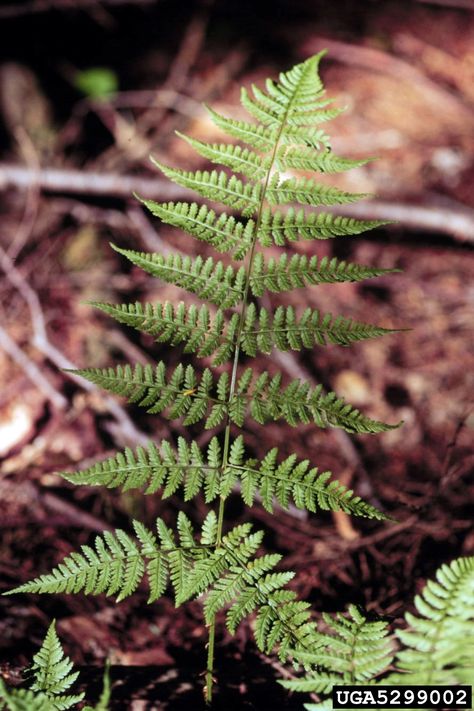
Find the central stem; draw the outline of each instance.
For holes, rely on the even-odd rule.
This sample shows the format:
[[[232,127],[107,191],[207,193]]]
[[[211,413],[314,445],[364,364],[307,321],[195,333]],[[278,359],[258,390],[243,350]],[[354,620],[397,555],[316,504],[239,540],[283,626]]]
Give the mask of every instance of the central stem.
[[[260,226],[265,198],[280,140],[291,103],[290,99],[283,116],[276,138],[259,203],[257,217],[252,237],[252,241],[246,268],[246,275],[240,314],[236,337],[228,400],[226,404],[230,405],[235,392],[240,351],[240,344],[247,310],[251,276],[258,234]],[[216,624],[215,615],[209,626],[209,632],[205,690],[206,703],[210,705],[212,700],[214,677],[214,659]],[[231,425],[229,412],[227,412],[224,438],[221,477],[227,468],[230,449],[230,429]],[[217,523],[216,546],[220,545],[222,541],[225,503],[225,497],[221,496],[219,503]]]

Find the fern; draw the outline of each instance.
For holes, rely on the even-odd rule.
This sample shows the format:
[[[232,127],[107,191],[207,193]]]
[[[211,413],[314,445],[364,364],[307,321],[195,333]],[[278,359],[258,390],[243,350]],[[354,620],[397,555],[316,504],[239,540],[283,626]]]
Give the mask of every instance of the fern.
[[[389,624],[383,621],[368,622],[354,606],[350,606],[348,615],[339,614],[334,617],[323,614],[322,620],[328,631],[319,630],[315,640],[315,649],[311,652],[295,651],[295,658],[309,670],[304,677],[279,682],[289,690],[328,696],[335,685],[353,684],[374,685],[451,685],[472,683],[474,675],[474,557],[456,559],[451,564],[441,566],[414,601],[419,617],[407,611],[405,616],[406,628],[397,630],[395,634],[401,647],[396,653],[389,637]],[[328,711],[333,707],[329,697],[316,704],[308,704],[304,707],[313,711]]]
[[[437,571],[434,580],[429,580],[420,595],[416,596],[414,602],[418,615],[407,612],[405,616],[407,628],[397,631],[397,636],[403,647],[397,654],[396,663],[397,670],[388,677],[388,683],[404,685],[408,684],[419,685],[469,683],[474,679],[474,557],[456,559],[449,565],[443,565]]]
[[[105,533],[65,558],[54,570],[20,586],[13,592],[107,594],[121,600],[145,586],[151,603],[171,587],[177,604],[202,596],[209,636],[205,699],[212,699],[216,616],[225,609],[227,628],[232,634],[243,620],[252,615],[256,644],[266,654],[275,649],[283,660],[292,651],[310,653],[321,640],[308,606],[287,587],[294,574],[280,569],[280,555],[259,553],[263,534],[245,523],[228,529],[224,503],[238,484],[244,503],[250,507],[258,499],[268,511],[293,504],[308,511],[331,510],[382,520],[386,516],[325,472],[294,455],[281,459],[275,447],[260,460],[251,457],[242,434],[232,432],[251,418],[259,424],[282,419],[294,427],[307,422],[361,434],[383,432],[395,426],[371,419],[331,392],[298,380],[287,382],[281,373],[240,368],[240,357],[333,344],[347,346],[357,341],[389,334],[390,329],[307,308],[260,306],[259,297],[319,284],[362,281],[397,271],[322,257],[283,253],[267,257],[264,249],[287,247],[296,240],[323,240],[356,235],[385,223],[336,216],[325,209],[331,205],[350,204],[364,196],[320,183],[313,174],[336,173],[364,164],[333,154],[327,133],[319,126],[341,113],[325,96],[318,69],[320,54],[279,75],[279,81],[242,91],[241,102],[252,120],[233,120],[208,109],[213,123],[238,143],[208,142],[182,136],[195,151],[218,167],[188,171],[153,162],[167,177],[213,203],[141,201],[154,215],[224,255],[225,262],[212,257],[152,254],[114,246],[116,251],[134,265],[162,281],[186,290],[208,304],[94,304],[97,308],[124,324],[200,358],[212,358],[212,367],[197,368],[182,362],[171,372],[162,361],[154,367],[129,364],[80,370],[75,373],[155,414],[161,413],[188,426],[201,421],[208,430],[223,426],[223,436],[215,433],[205,451],[194,441],[179,438],[176,447],[169,441],[124,451],[89,468],[62,476],[75,484],[137,489],[166,498],[182,489],[185,502],[203,493],[206,503],[218,502],[216,511],[210,510],[197,536],[188,517],[179,513],[175,532],[159,518],[153,531],[135,520],[133,536],[122,530]],[[292,175],[293,170],[311,171],[313,176]]]
[[[333,319],[330,313],[324,315],[307,307],[298,320],[293,307],[278,307],[272,315],[264,307],[258,310],[253,304],[249,304],[243,329],[239,330],[239,317],[234,313],[226,323],[224,312],[220,308],[212,317],[208,306],[202,305],[199,309],[193,305],[188,307],[182,302],[175,308],[169,301],[163,304],[124,304],[116,306],[110,304],[94,303],[96,307],[119,321],[156,338],[157,342],[168,342],[174,345],[185,343],[184,352],[203,357],[214,355],[213,364],[217,366],[228,361],[235,347],[238,337],[241,350],[247,355],[254,356],[259,352],[270,354],[274,346],[282,351],[310,348],[315,344],[324,345],[328,343],[343,345],[384,335],[393,331],[388,329],[356,322],[344,317]]]
[[[64,653],[55,629],[54,621],[50,626],[40,649],[34,657],[31,669],[32,679],[29,689],[7,689],[4,683],[0,678],[0,708],[4,708],[14,711],[61,711],[72,708],[83,699],[84,694],[66,694],[76,681],[79,673],[74,671],[72,662]]]
[[[271,449],[260,462],[246,456],[243,437],[239,436],[231,444],[229,458],[225,471],[221,473],[222,449],[217,437],[212,438],[205,453],[194,440],[189,444],[179,436],[176,451],[168,440],[163,440],[159,448],[152,442],[147,448],[137,447],[135,451],[129,448],[84,470],[72,473],[60,472],[61,477],[76,485],[101,486],[111,488],[120,487],[123,492],[140,487],[147,496],[161,490],[161,498],[168,498],[183,486],[183,497],[186,502],[204,490],[206,503],[212,502],[219,496],[228,496],[236,484],[240,483],[241,496],[248,506],[252,506],[257,494],[261,499],[264,507],[272,513],[275,498],[283,508],[288,508],[290,501],[299,508],[314,512],[321,510],[343,511],[355,515],[378,519],[387,518],[384,514],[363,500],[332,477],[331,471],[321,472],[316,468],[311,468],[308,460],[298,460],[294,454],[278,463],[278,448]]]
[[[388,424],[369,418],[337,396],[333,391],[325,395],[320,384],[312,389],[305,381],[293,380],[282,390],[282,374],[271,375],[265,371],[256,377],[252,369],[248,367],[237,380],[233,393],[227,371],[216,380],[210,369],[206,368],[200,378],[192,366],[185,367],[181,364],[167,376],[164,362],[160,362],[155,368],[139,364],[97,369],[88,369],[72,371],[104,389],[127,398],[129,402],[145,407],[149,413],[165,412],[168,419],[176,419],[184,416],[183,424],[189,425],[205,419],[205,429],[211,429],[220,424],[226,416],[235,424],[242,426],[247,412],[257,422],[261,424],[271,420],[284,419],[292,426],[312,422],[322,428],[337,427],[352,433],[374,433],[386,431],[398,426]]]
[[[380,673],[387,669],[393,658],[392,646],[388,634],[388,624],[381,621],[369,622],[353,604],[348,611],[348,615],[339,614],[334,617],[323,613],[322,620],[328,631],[319,633],[315,651],[296,654],[298,661],[316,669],[301,679],[280,681],[282,685],[289,690],[327,695],[335,685],[373,684]],[[313,709],[329,709],[324,701],[321,705],[312,706]]]

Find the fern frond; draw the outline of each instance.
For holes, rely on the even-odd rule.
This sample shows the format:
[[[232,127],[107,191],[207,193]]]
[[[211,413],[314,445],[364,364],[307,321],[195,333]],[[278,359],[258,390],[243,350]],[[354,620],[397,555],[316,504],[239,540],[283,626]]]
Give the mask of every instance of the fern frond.
[[[280,95],[280,102],[275,97],[275,92],[280,89],[272,82],[271,89],[268,93],[252,84],[253,97],[244,87],[241,91],[241,102],[244,108],[256,119],[267,126],[276,126],[284,122],[283,130],[284,134],[290,127],[306,126],[321,123],[335,118],[342,113],[343,109],[337,108],[326,108],[333,100],[325,100],[314,102],[304,101],[304,110],[298,110],[298,97]],[[288,98],[293,99],[288,111]],[[271,87],[268,83],[267,88]]]
[[[369,685],[374,683],[378,675],[389,667],[393,658],[393,654],[388,636],[388,624],[382,621],[370,622],[359,612],[355,606],[349,606],[348,617],[341,614],[334,616],[323,614],[323,620],[328,630],[327,634],[320,632],[318,638],[318,649],[313,652],[296,652],[295,658],[304,665],[317,667],[315,671],[311,671],[301,679],[279,681],[285,688],[295,691],[302,691],[327,694],[331,692],[334,685],[349,684],[360,684]]]
[[[193,563],[206,556],[207,545],[196,542],[191,524],[183,512],[178,515],[178,543],[172,530],[158,517],[156,524],[157,537],[139,521],[132,521],[138,544],[121,529],[116,529],[115,535],[107,531],[95,538],[94,548],[84,544],[79,551],[71,553],[52,571],[22,585],[5,594],[24,593],[74,593],[117,595],[118,602],[135,592],[147,572],[150,594],[148,602],[152,602],[163,594],[169,578],[174,587],[177,603],[188,580],[188,575]],[[202,535],[204,539],[215,525],[215,515],[212,511],[204,522]]]
[[[228,607],[226,624],[232,634],[242,619],[258,609],[255,627],[255,636],[259,648],[267,652],[277,647],[280,658],[285,660],[291,648],[301,649],[309,648],[316,643],[316,631],[308,610],[309,604],[297,601],[294,593],[284,588],[294,575],[290,572],[273,572],[281,557],[277,554],[253,557],[260,545],[263,534],[260,530],[252,534],[250,524],[243,524],[236,527],[226,535],[213,551],[195,562],[188,572],[186,583],[178,600],[178,604],[196,595],[207,594],[204,605],[206,620],[210,623],[219,610]]]
[[[121,600],[130,595],[135,591],[142,579],[145,571],[144,560],[137,546],[124,531],[117,529],[114,535],[107,531],[101,536],[95,538],[95,548],[85,545],[81,547],[81,553],[74,552],[48,574],[43,575],[7,593],[77,593],[83,590],[87,594],[104,594],[111,595],[118,594],[117,601]]]
[[[284,213],[278,210],[274,211],[268,208],[263,209],[257,235],[258,239],[263,246],[270,246],[274,243],[279,246],[285,246],[287,241],[308,240],[321,240],[330,239],[340,236],[352,236],[390,223],[379,220],[360,220],[353,218],[333,215],[325,212],[316,213],[312,212],[308,214],[302,209],[296,210],[291,207]]]
[[[227,134],[264,152],[272,151],[278,132],[275,128],[268,128],[260,124],[256,124],[227,118],[221,115],[208,106],[205,106],[212,120],[217,127],[221,129]]]
[[[238,380],[236,393],[231,399],[229,405],[230,418],[241,427],[245,410],[245,405],[248,401],[251,416],[258,422],[262,424],[269,420],[284,418],[290,425],[295,426],[300,422],[308,423],[312,421],[319,427],[338,427],[353,433],[376,433],[397,427],[370,419],[332,392],[324,394],[321,384],[313,388],[307,383],[294,379],[286,388],[282,388],[282,375],[278,373],[272,377],[266,372],[262,373],[252,383],[253,371],[249,367]]]
[[[215,619],[218,612],[226,609],[226,625],[231,634],[245,617],[255,613],[254,629],[257,646],[266,654],[276,649],[282,660],[290,656],[318,666],[320,688],[329,688],[334,680],[372,681],[389,659],[383,623],[369,623],[352,607],[350,617],[324,618],[330,633],[318,632],[307,604],[286,588],[294,573],[279,570],[279,554],[257,555],[264,534],[244,522],[224,534],[224,502],[237,483],[248,506],[259,495],[270,512],[276,501],[286,508],[292,502],[301,509],[340,511],[382,520],[383,515],[337,481],[293,455],[279,462],[277,448],[268,451],[261,463],[247,456],[242,436],[231,441],[231,424],[242,427],[248,413],[258,424],[282,418],[292,425],[313,422],[320,427],[339,427],[350,433],[378,433],[395,427],[367,417],[333,393],[297,379],[283,385],[282,374],[256,373],[250,367],[239,373],[239,355],[331,344],[344,345],[390,332],[386,329],[307,309],[297,315],[292,307],[269,310],[249,302],[249,294],[259,298],[266,291],[279,292],[307,285],[370,278],[391,272],[332,259],[283,254],[266,262],[255,246],[283,247],[289,242],[358,234],[387,223],[380,221],[363,221],[322,212],[278,207],[295,203],[316,208],[351,203],[365,196],[316,182],[312,177],[292,177],[290,169],[332,173],[365,164],[334,155],[321,124],[341,113],[326,97],[317,69],[322,52],[250,92],[242,91],[241,102],[252,118],[248,121],[229,119],[209,109],[213,123],[240,144],[209,143],[182,136],[197,153],[217,164],[220,169],[188,171],[153,162],[168,178],[214,203],[220,203],[230,209],[221,213],[196,202],[143,202],[155,217],[245,264],[238,268],[210,258],[154,254],[113,248],[150,275],[186,290],[218,308],[180,304],[94,304],[105,313],[163,343],[183,344],[185,353],[212,358],[215,366],[232,360],[232,370],[220,374],[206,367],[202,372],[181,364],[168,373],[164,363],[79,370],[74,373],[146,410],[191,425],[203,420],[207,430],[226,422],[222,445],[214,436],[206,449],[179,437],[175,446],[168,441],[122,452],[87,469],[61,476],[76,484],[145,489],[146,495],[159,491],[164,499],[182,488],[186,502],[204,490],[206,503],[220,497],[218,515],[210,511],[197,534],[185,513],[179,512],[175,531],[159,518],[154,531],[134,520],[134,537],[121,530],[108,531],[66,558],[50,571],[11,592],[107,594],[123,600],[146,581],[152,603],[172,584],[176,605],[203,595],[205,620],[210,625],[206,689],[207,701],[212,697]],[[52,631],[35,663],[40,681],[51,658],[59,669],[54,688],[60,696],[73,677],[70,661],[61,657]],[[457,667],[466,669],[466,655],[457,657]],[[403,671],[408,672],[411,659],[400,657]],[[239,305],[238,313],[225,312]]]
[[[48,630],[41,647],[34,657],[31,669],[33,676],[32,690],[42,692],[54,698],[55,705],[62,700],[56,697],[64,694],[73,684],[79,676],[79,672],[73,672],[73,662],[65,655],[55,629],[55,622],[53,621]],[[68,700],[75,698],[69,705],[62,708],[68,708],[83,699],[83,694],[76,697],[68,697]]]
[[[92,304],[118,321],[134,328],[143,333],[153,336],[157,342],[167,342],[173,345],[185,343],[184,353],[195,353],[199,357],[213,356],[213,365],[221,365],[231,358],[235,344],[239,321],[238,314],[233,314],[227,321],[222,310],[218,310],[212,317],[207,305],[202,305],[199,309],[194,305],[187,306],[182,301],[176,306],[169,302],[158,304],[141,303],[116,305],[93,302]]]
[[[251,524],[243,524],[236,527],[222,539],[222,544],[218,544],[215,549],[206,556],[196,562],[192,570],[188,574],[179,601],[182,602],[202,593],[207,590],[223,575],[224,571],[236,562],[240,565],[245,564],[260,546],[263,536],[263,532],[251,533]]]
[[[246,148],[243,148],[237,144],[211,144],[203,142],[182,134],[179,132],[175,132],[197,151],[196,152],[215,163],[227,166],[233,170],[255,180],[260,180],[264,178],[270,162],[269,157],[263,157],[259,154]]]
[[[278,151],[276,163],[279,170],[284,171],[293,168],[308,171],[314,171],[324,173],[336,173],[363,166],[368,163],[371,159],[354,160],[335,155],[331,150],[317,151],[307,147],[297,147],[285,145],[280,147]]]
[[[241,494],[246,504],[252,507],[256,493],[261,496],[263,506],[272,513],[274,498],[284,508],[288,508],[290,500],[298,507],[315,513],[318,509],[336,511],[341,510],[353,515],[378,519],[386,518],[382,512],[362,500],[338,481],[332,478],[332,473],[328,471],[320,472],[317,467],[311,468],[308,460],[298,460],[296,455],[291,455],[282,461],[278,462],[278,448],[271,449],[259,463],[252,459],[246,459],[243,444],[243,439],[240,435],[231,446],[229,463],[226,474],[231,477],[231,486],[236,475],[241,482]],[[224,476],[222,487],[228,488],[229,484]]]
[[[176,307],[169,302],[154,305],[142,303],[114,305],[94,302],[91,304],[119,321],[154,337],[157,342],[168,342],[174,345],[185,342],[184,353],[195,353],[199,357],[213,356],[213,365],[220,365],[230,360],[236,344],[239,330],[239,315],[234,313],[227,321],[222,310],[218,310],[212,318],[207,305],[203,305],[198,309],[195,305],[187,306],[181,301]],[[395,332],[395,330],[361,323],[342,317],[333,318],[331,314],[323,314],[309,308],[297,319],[293,307],[278,307],[272,315],[264,308],[258,310],[252,303],[247,310],[244,328],[240,330],[240,344],[244,353],[254,356],[259,352],[268,353],[275,347],[281,350],[300,350],[304,347],[309,348],[315,344],[324,345],[329,343],[343,345]]]
[[[96,368],[71,371],[108,391],[125,397],[131,402],[146,408],[149,413],[165,412],[168,419],[176,419],[184,416],[184,424],[192,424],[207,416],[205,426],[208,430],[218,425],[227,413],[231,421],[242,427],[247,410],[258,423],[284,418],[292,427],[301,422],[306,423],[313,422],[320,427],[337,427],[353,433],[376,433],[396,428],[401,424],[391,425],[369,418],[337,396],[334,392],[324,394],[321,384],[313,388],[307,383],[294,379],[286,388],[282,389],[282,374],[278,373],[272,377],[265,371],[254,380],[252,368],[246,369],[237,382],[236,392],[229,398],[229,379],[227,373],[223,373],[216,383],[211,371],[206,368],[199,381],[193,367],[179,365],[168,378],[164,362],[159,362],[156,368],[139,364],[100,369]]]
[[[194,259],[176,254],[165,257],[161,254],[140,252],[119,248],[112,245],[115,250],[134,264],[153,276],[184,289],[201,297],[222,308],[228,308],[234,306],[241,301],[245,279],[245,270],[241,268],[235,271],[231,266],[226,266],[220,261],[216,262],[210,257],[205,260],[199,256]]]
[[[15,711],[59,711],[73,708],[84,699],[84,694],[66,694],[78,677],[79,672],[73,671],[73,662],[65,655],[55,629],[55,622],[53,621],[48,630],[40,649],[33,658],[33,663],[29,671],[32,675],[32,681],[29,689],[7,689],[0,676],[0,708],[5,708],[2,702],[6,703],[6,708]]]
[[[284,205],[290,203],[295,203],[312,206],[328,206],[340,204],[349,204],[370,196],[369,194],[357,193],[350,193],[331,186],[324,185],[311,178],[292,178],[281,180],[279,175],[275,173],[272,178],[266,192],[266,197],[269,203],[275,206]]]
[[[250,276],[250,286],[252,293],[256,296],[262,296],[266,290],[277,293],[303,287],[307,285],[315,285],[323,283],[356,282],[400,271],[396,269],[373,268],[363,265],[341,261],[336,258],[310,256],[294,254],[289,258],[287,254],[283,254],[277,259],[272,257],[266,262],[262,253],[255,253],[252,272]]]
[[[169,167],[153,159],[154,164],[171,180],[177,184],[193,190],[204,197],[208,198],[215,202],[219,202],[241,212],[241,214],[248,217],[257,212],[262,187],[260,183],[244,182],[234,175],[229,175],[223,171],[197,171],[191,172]]]
[[[0,676],[0,708],[2,711],[6,710],[11,711],[55,711],[57,707],[53,706],[51,700],[46,694],[34,692],[27,689],[8,689],[4,681],[2,676]],[[65,708],[72,708],[67,706]]]
[[[414,602],[418,615],[407,613],[405,617],[407,629],[397,631],[397,635],[404,647],[397,655],[396,664],[397,671],[388,677],[387,683],[406,685],[452,684],[465,682],[474,678],[474,556],[455,559],[451,564],[441,566],[437,571],[434,579],[427,582],[420,595],[416,596]]]
[[[177,227],[201,241],[206,242],[219,252],[224,253],[230,252],[236,260],[243,259],[250,248],[255,224],[251,219],[244,222],[237,221],[235,217],[222,213],[218,214],[207,206],[195,203],[179,202],[158,203],[151,200],[140,201],[149,209],[152,214],[159,217],[163,222]]]
[[[216,436],[212,438],[205,454],[194,441],[188,443],[180,436],[176,451],[168,440],[163,440],[159,447],[151,442],[147,448],[137,447],[135,451],[129,448],[86,469],[76,472],[59,472],[59,476],[76,485],[118,487],[125,491],[135,488],[144,488],[144,494],[153,494],[162,489],[161,498],[167,498],[176,492],[180,486],[184,486],[184,501],[190,500],[204,489],[206,503],[210,503],[218,496],[228,496],[237,482],[241,484],[240,490],[243,499],[248,506],[252,506],[257,494],[261,497],[263,506],[272,513],[274,500],[287,509],[291,500],[299,508],[314,512],[318,510],[344,511],[354,515],[382,520],[386,518],[383,513],[361,499],[334,478],[330,471],[320,472],[317,467],[311,468],[308,460],[297,460],[295,454],[278,463],[278,448],[271,449],[260,462],[246,457],[243,436],[238,436],[231,445],[229,461],[222,472],[222,449]],[[210,545],[215,537],[214,532],[206,531],[203,543]]]
[[[282,351],[310,348],[316,344],[323,345],[330,343],[346,346],[354,342],[377,337],[394,332],[394,330],[354,321],[351,319],[340,316],[333,318],[331,314],[322,314],[318,311],[307,307],[298,319],[292,306],[284,307],[280,305],[272,315],[263,307],[258,312],[254,304],[250,304],[247,310],[241,343],[243,351],[248,355],[255,356],[257,352],[270,353],[274,347]]]

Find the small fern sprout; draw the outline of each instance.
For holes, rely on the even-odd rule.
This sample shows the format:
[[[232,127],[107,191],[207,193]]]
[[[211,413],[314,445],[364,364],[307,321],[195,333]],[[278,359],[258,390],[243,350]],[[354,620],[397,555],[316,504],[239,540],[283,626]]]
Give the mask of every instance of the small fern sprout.
[[[0,677],[0,707],[12,711],[61,711],[73,708],[83,699],[84,694],[71,694],[67,693],[76,681],[80,672],[73,671],[73,663],[64,653],[53,622],[50,626],[40,649],[34,657],[32,666],[29,670],[32,679],[28,689],[8,689]]]
[[[87,469],[62,475],[73,484],[138,490],[164,499],[179,492],[186,502],[202,494],[210,509],[198,532],[183,512],[172,529],[160,517],[151,528],[135,520],[132,531],[105,532],[48,573],[21,585],[14,592],[108,594],[121,601],[145,583],[150,604],[172,587],[177,605],[201,597],[209,634],[205,689],[206,701],[213,699],[216,616],[225,609],[227,629],[233,634],[242,621],[252,615],[256,644],[265,654],[275,650],[283,661],[291,650],[309,653],[320,638],[307,605],[287,586],[294,574],[280,568],[281,555],[260,552],[263,534],[247,523],[230,526],[225,513],[226,499],[237,489],[248,507],[260,500],[268,511],[291,504],[311,512],[330,510],[380,520],[386,516],[317,466],[292,454],[284,459],[276,447],[255,460],[241,431],[249,420],[260,424],[283,419],[293,428],[308,422],[322,428],[340,428],[351,434],[376,434],[397,427],[370,418],[334,393],[300,380],[288,380],[283,373],[241,366],[242,355],[249,359],[276,349],[297,351],[334,344],[345,346],[391,333],[390,329],[313,309],[260,305],[259,297],[327,284],[362,281],[397,271],[325,257],[292,254],[293,242],[348,238],[386,224],[379,220],[365,221],[333,214],[330,206],[352,203],[366,196],[326,185],[316,176],[351,169],[367,162],[336,156],[321,125],[341,113],[326,97],[318,72],[321,53],[280,74],[278,81],[242,91],[241,102],[250,120],[230,119],[209,108],[210,119],[231,141],[211,144],[186,136],[181,136],[199,155],[217,166],[190,172],[153,161],[170,180],[198,194],[195,202],[142,202],[154,216],[215,250],[219,258],[142,252],[115,246],[117,253],[155,278],[191,293],[202,303],[94,303],[95,307],[123,324],[153,337],[158,343],[181,346],[186,358],[173,371],[162,361],[154,365],[129,364],[79,370],[77,374],[151,413],[216,431],[206,448],[186,437],[125,450]],[[201,358],[209,359],[207,368],[198,365]],[[194,365],[185,360],[194,354]]]

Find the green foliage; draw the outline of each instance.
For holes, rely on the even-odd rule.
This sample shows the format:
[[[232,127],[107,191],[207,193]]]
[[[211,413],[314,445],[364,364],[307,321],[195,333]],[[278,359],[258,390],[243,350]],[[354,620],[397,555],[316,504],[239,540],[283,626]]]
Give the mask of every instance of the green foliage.
[[[336,427],[351,433],[374,433],[386,431],[398,426],[384,423],[367,417],[340,398],[333,392],[324,394],[321,384],[313,388],[306,382],[294,380],[282,389],[282,373],[272,376],[265,371],[256,377],[252,369],[248,367],[238,378],[234,394],[232,392],[228,373],[224,372],[216,380],[211,369],[206,368],[199,378],[191,364],[185,367],[181,364],[168,376],[165,363],[161,361],[156,367],[138,364],[112,367],[101,369],[96,368],[71,371],[110,392],[126,397],[129,403],[136,403],[151,413],[165,413],[169,419],[177,419],[184,416],[183,425],[191,425],[205,418],[205,429],[211,429],[220,424],[227,415],[231,421],[241,427],[247,414],[260,424],[273,420],[283,419],[292,426],[312,422],[321,428]]]
[[[335,684],[392,685],[451,685],[472,683],[474,674],[474,557],[455,559],[451,564],[442,566],[436,571],[434,580],[428,580],[420,595],[416,595],[414,603],[420,616],[407,612],[405,616],[406,628],[395,631],[400,647],[396,653],[389,637],[389,624],[383,621],[368,622],[354,606],[350,606],[348,615],[322,615],[322,626],[315,637],[315,646],[312,652],[296,651],[295,658],[309,670],[304,677],[279,682],[286,688],[293,691],[312,693],[328,696]],[[304,706],[312,711],[327,711],[332,708],[331,700],[327,698],[318,703]]]
[[[420,595],[416,596],[414,602],[418,615],[407,612],[405,616],[407,627],[397,631],[397,636],[402,646],[396,657],[396,671],[387,678],[391,684],[411,685],[471,683],[474,678],[474,557],[466,557],[455,560],[450,564],[441,566],[436,572],[434,580],[429,580]]]
[[[177,605],[203,596],[205,620],[209,627],[206,698],[212,697],[214,641],[217,612],[225,609],[227,629],[233,634],[242,620],[252,614],[257,647],[268,654],[275,647],[282,660],[293,650],[310,653],[321,640],[307,606],[287,586],[294,574],[279,569],[280,555],[258,553],[263,534],[245,523],[228,530],[224,510],[226,500],[238,484],[245,504],[251,506],[258,497],[269,512],[276,503],[286,508],[290,503],[312,512],[323,508],[381,520],[385,515],[331,477],[292,455],[281,461],[275,448],[258,461],[247,454],[243,435],[230,431],[244,426],[248,416],[260,424],[281,418],[294,427],[304,422],[366,435],[395,427],[369,418],[333,393],[299,380],[286,382],[282,374],[240,367],[240,356],[329,345],[344,345],[389,333],[388,329],[308,308],[298,313],[291,307],[263,307],[256,301],[259,297],[323,283],[362,281],[395,271],[328,258],[275,252],[297,240],[323,240],[356,235],[385,223],[337,216],[324,208],[353,202],[365,196],[321,183],[313,174],[335,173],[364,164],[333,154],[328,136],[319,126],[341,113],[326,97],[317,72],[321,53],[279,75],[279,82],[267,81],[264,89],[254,86],[251,93],[242,90],[241,104],[255,121],[231,120],[209,109],[210,117],[219,129],[240,143],[209,143],[182,136],[200,155],[218,165],[218,169],[188,171],[153,162],[170,179],[213,203],[214,207],[194,202],[142,202],[154,215],[225,255],[225,263],[212,257],[154,254],[114,247],[118,253],[155,278],[185,290],[210,304],[94,304],[120,322],[173,346],[182,345],[184,353],[212,359],[212,366],[200,370],[181,362],[171,373],[162,361],[154,367],[128,364],[107,368],[89,368],[75,372],[108,391],[157,414],[192,425],[202,420],[207,430],[223,425],[223,437],[213,436],[205,453],[196,442],[179,438],[176,449],[170,441],[126,451],[84,470],[63,476],[75,484],[142,489],[149,494],[159,491],[164,499],[182,488],[185,501],[203,492],[207,503],[219,500],[217,513],[209,511],[198,538],[184,513],[179,513],[175,532],[158,518],[154,532],[135,520],[135,538],[121,530],[105,533],[64,559],[52,572],[19,586],[15,592],[107,594],[122,600],[143,584],[152,603],[171,585]],[[365,670],[373,669],[374,658],[367,655]],[[312,171],[312,176],[293,175],[294,170]],[[341,618],[334,629],[336,634],[345,626]],[[217,212],[215,202],[225,206],[228,212]],[[364,619],[353,617],[354,624],[364,625]],[[268,259],[263,252],[269,246],[273,252]]]
[[[287,680],[279,682],[286,688],[294,691],[329,694],[334,685],[372,684],[379,674],[389,666],[393,657],[392,647],[388,634],[388,624],[380,621],[370,623],[355,607],[351,605],[347,615],[340,614],[333,616],[322,614],[322,621],[327,630],[318,632],[315,652],[297,652],[296,657],[301,663],[314,669],[301,679]],[[326,707],[324,703],[321,708]]]
[[[83,699],[84,694],[66,694],[70,689],[80,673],[73,671],[73,665],[71,661],[64,653],[55,629],[54,621],[50,626],[40,649],[34,657],[31,669],[32,679],[29,689],[8,689],[0,678],[0,707],[14,711],[61,711],[72,708]]]
[[[363,500],[332,477],[331,471],[321,472],[316,468],[311,468],[308,460],[298,460],[296,455],[291,455],[279,463],[277,447],[270,450],[260,462],[246,456],[243,437],[239,436],[231,443],[229,458],[225,471],[221,473],[222,449],[218,437],[212,437],[205,454],[194,440],[189,445],[183,437],[179,437],[176,450],[168,440],[163,440],[159,447],[151,442],[146,448],[138,447],[134,450],[129,448],[84,470],[73,473],[61,472],[62,477],[76,485],[101,486],[112,488],[119,487],[124,491],[141,487],[145,494],[154,494],[161,489],[162,499],[173,495],[182,485],[184,501],[192,499],[202,491],[208,504],[220,496],[228,496],[238,482],[242,498],[248,506],[252,506],[257,495],[268,512],[273,512],[274,499],[285,509],[292,503],[299,508],[314,512],[319,509],[336,511],[341,510],[354,515],[378,519],[387,518],[384,514]]]
[[[239,317],[235,312],[227,321],[224,312],[220,308],[213,316],[205,303],[199,308],[194,305],[186,306],[182,301],[175,307],[169,302],[157,304],[142,303],[114,305],[95,302],[95,306],[115,319],[155,338],[157,342],[169,342],[172,346],[185,342],[184,353],[195,353],[199,358],[214,355],[213,364],[220,365],[230,360],[238,339],[241,350],[247,355],[256,356],[258,352],[269,354],[275,346],[281,351],[294,350],[328,344],[349,345],[353,342],[381,336],[393,332],[388,329],[356,322],[348,318],[340,317],[333,319],[331,314],[322,314],[317,310],[306,308],[298,318],[293,307],[278,307],[272,314],[265,308],[257,309],[254,304],[249,304],[243,329],[239,329]]]
[[[74,86],[91,99],[104,99],[115,93],[118,89],[118,81],[117,76],[113,70],[105,67],[97,67],[77,72],[74,78]]]

